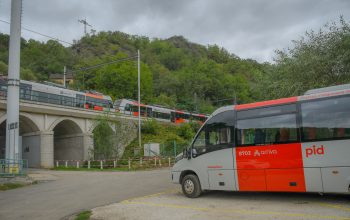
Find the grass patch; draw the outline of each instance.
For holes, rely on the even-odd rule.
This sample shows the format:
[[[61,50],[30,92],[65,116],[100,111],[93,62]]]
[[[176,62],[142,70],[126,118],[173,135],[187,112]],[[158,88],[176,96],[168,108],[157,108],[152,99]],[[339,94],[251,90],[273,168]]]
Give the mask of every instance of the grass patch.
[[[3,183],[5,184],[0,184],[0,191],[2,191],[14,189],[26,186],[29,184],[19,183]]]
[[[85,211],[81,212],[76,216],[75,220],[87,220],[91,218],[89,217],[93,214],[92,213],[89,209],[89,211]]]

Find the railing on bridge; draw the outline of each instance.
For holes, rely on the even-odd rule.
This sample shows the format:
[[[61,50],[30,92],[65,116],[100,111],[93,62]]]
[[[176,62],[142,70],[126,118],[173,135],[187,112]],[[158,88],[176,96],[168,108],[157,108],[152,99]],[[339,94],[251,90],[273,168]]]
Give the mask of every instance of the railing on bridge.
[[[28,162],[27,160],[23,160],[5,159],[0,159],[0,177],[9,177],[25,175],[28,167]]]

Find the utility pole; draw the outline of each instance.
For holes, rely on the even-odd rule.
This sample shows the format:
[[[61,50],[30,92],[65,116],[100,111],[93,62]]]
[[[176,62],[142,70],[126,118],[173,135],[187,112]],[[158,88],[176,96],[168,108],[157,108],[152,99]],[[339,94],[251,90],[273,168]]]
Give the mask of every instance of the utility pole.
[[[141,149],[141,117],[140,106],[141,102],[140,97],[140,52],[138,49],[138,56],[137,54],[138,62],[137,64],[138,68],[138,129],[139,145],[139,149]]]
[[[20,54],[21,22],[22,0],[12,0],[11,5],[11,17],[10,36],[9,55],[9,59],[7,87],[7,109],[6,132],[6,159],[13,160],[19,160],[21,153],[21,149],[19,149],[19,95],[20,73]]]
[[[195,91],[194,96],[195,110],[198,114],[198,107],[197,98],[197,94]]]
[[[89,26],[92,27],[88,22],[87,24],[86,18],[84,19],[78,20],[78,22],[82,23],[84,26],[84,35],[87,35],[87,28],[85,27]]]
[[[64,66],[63,75],[63,85],[66,89],[66,66]]]

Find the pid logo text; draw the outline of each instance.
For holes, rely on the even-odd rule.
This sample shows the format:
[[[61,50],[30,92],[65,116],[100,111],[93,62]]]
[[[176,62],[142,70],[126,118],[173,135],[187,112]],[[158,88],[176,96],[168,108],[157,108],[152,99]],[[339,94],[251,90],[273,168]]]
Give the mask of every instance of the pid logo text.
[[[315,145],[311,146],[313,147],[307,147],[305,150],[305,154],[307,158],[310,156],[324,155],[324,146],[322,145],[319,147],[318,147]]]

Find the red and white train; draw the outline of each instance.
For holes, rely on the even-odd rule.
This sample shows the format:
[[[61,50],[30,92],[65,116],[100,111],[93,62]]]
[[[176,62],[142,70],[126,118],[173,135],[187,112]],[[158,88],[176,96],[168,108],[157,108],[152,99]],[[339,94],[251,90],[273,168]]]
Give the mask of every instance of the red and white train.
[[[170,121],[174,123],[178,124],[191,121],[198,121],[204,123],[207,118],[207,116],[203,114],[193,113],[190,112],[177,110],[155,105],[150,105],[140,104],[136,101],[125,99],[120,99],[115,101],[114,108],[121,113],[136,116],[138,116],[138,108],[140,105],[140,113],[142,117],[156,118],[157,120],[166,121]]]
[[[138,103],[132,100],[124,99],[116,100],[113,106],[112,97],[93,91],[84,92],[67,89],[60,85],[49,82],[45,84],[21,80],[20,83],[20,99],[30,101],[66,106],[88,109],[98,111],[114,112],[115,111],[134,116],[138,116]],[[141,108],[141,116],[144,117],[154,118],[158,120],[171,122],[179,124],[179,123],[188,122],[192,120],[202,122],[206,121],[207,115],[193,113],[171,109],[155,105],[150,105],[140,104]],[[5,78],[0,78],[0,96],[6,97],[7,91],[7,82]]]

